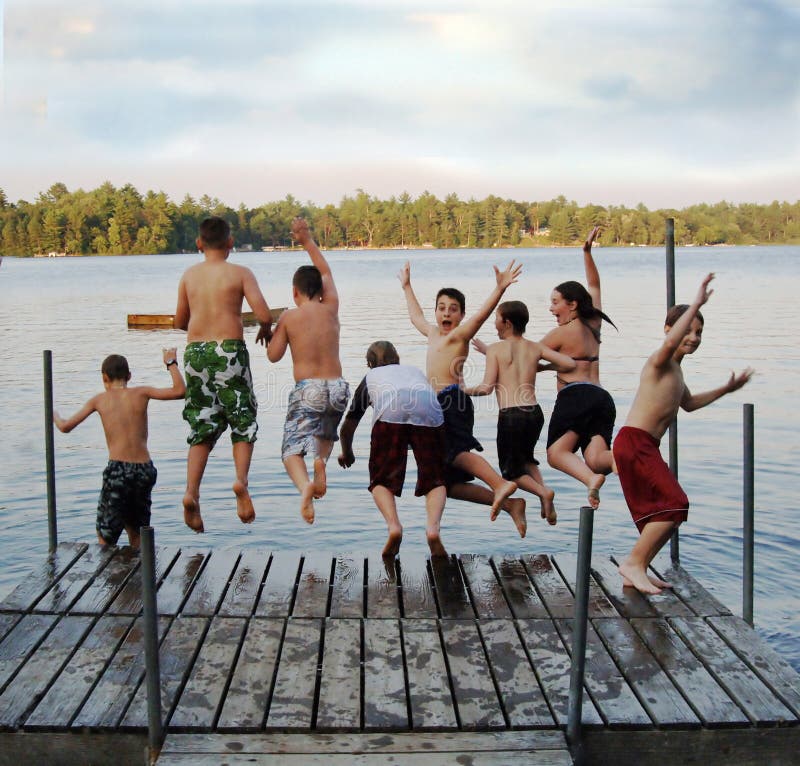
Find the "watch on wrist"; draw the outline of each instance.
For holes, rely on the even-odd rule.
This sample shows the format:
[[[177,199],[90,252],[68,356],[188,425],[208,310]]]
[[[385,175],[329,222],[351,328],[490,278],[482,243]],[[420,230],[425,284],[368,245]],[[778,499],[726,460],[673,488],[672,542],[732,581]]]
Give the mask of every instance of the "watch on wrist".
[[[174,358],[169,361],[165,363],[165,364],[168,369],[171,365],[176,364],[177,364],[177,359]]]

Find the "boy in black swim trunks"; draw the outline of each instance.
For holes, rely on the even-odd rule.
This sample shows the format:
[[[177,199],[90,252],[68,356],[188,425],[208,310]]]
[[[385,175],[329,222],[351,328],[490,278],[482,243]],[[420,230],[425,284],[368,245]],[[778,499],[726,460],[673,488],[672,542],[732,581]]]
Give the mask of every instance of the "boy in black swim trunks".
[[[486,355],[486,367],[483,381],[479,385],[463,388],[464,392],[472,396],[486,395],[495,392],[500,410],[498,414],[497,451],[502,476],[539,497],[541,505],[541,517],[551,525],[556,525],[557,517],[553,502],[554,492],[544,482],[533,452],[544,423],[544,418],[535,396],[535,382],[540,363],[545,362],[557,372],[567,372],[576,368],[576,362],[570,357],[523,337],[529,318],[528,308],[522,301],[505,301],[498,306],[495,317],[495,326],[500,341],[489,346],[473,339],[473,346]]]
[[[98,504],[96,529],[99,544],[115,546],[124,527],[131,547],[138,548],[140,540],[139,528],[150,524],[151,492],[157,473],[147,449],[148,424],[147,407],[150,399],[163,400],[183,399],[185,391],[185,384],[177,362],[177,348],[162,349],[164,363],[173,380],[170,389],[147,386],[128,387],[131,376],[126,358],[119,355],[111,355],[104,360],[101,370],[105,391],[94,396],[70,418],[61,418],[57,412],[53,412],[53,421],[61,432],[68,433],[95,411],[100,415],[108,448],[109,462],[103,474],[103,483]]]

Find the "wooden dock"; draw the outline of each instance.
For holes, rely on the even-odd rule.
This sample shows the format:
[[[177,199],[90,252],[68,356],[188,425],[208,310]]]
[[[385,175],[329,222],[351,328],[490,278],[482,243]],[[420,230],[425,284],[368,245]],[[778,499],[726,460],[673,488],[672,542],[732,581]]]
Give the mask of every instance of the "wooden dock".
[[[565,738],[576,561],[568,556],[531,555],[502,557],[465,554],[436,561],[408,553],[389,563],[377,556],[157,548],[157,569],[162,707],[167,735],[158,764],[321,764],[351,766],[365,764],[570,764]],[[659,573],[675,583],[675,591],[649,598],[622,586],[612,560],[595,560],[592,567],[583,725],[587,764],[795,764],[800,747],[800,676],[774,651],[681,568]],[[0,764],[143,764],[147,740],[139,555],[128,549],[63,542],[0,603]]]
[[[146,329],[150,330],[165,329],[173,329],[174,314],[127,314],[127,325],[129,329]],[[242,311],[242,322],[244,326],[253,326],[259,324],[254,312],[250,311]],[[286,308],[282,307],[274,308],[270,310],[272,322],[276,322]]]

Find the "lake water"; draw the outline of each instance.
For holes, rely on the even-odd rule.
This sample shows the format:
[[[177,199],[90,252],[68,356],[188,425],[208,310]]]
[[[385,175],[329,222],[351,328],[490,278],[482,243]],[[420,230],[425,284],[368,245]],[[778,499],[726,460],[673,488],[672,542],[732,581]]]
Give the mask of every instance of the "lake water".
[[[734,612],[741,615],[742,529],[742,412],[745,401],[755,404],[756,482],[755,625],[777,650],[800,670],[800,567],[800,506],[794,493],[800,450],[797,398],[800,361],[797,342],[800,247],[730,247],[677,251],[677,300],[690,302],[704,273],[716,271],[715,293],[704,309],[706,324],[702,348],[684,363],[687,383],[695,391],[720,385],[732,371],[752,364],[758,374],[745,389],[679,419],[680,477],[693,505],[681,535],[681,563]],[[101,388],[100,363],[109,352],[127,355],[135,383],[168,385],[160,348],[185,344],[183,332],[127,330],[127,313],[172,313],[180,274],[202,256],[185,255],[4,260],[0,269],[0,410],[3,420],[0,448],[0,599],[47,551],[47,537],[42,375],[42,349],[53,349],[55,409],[68,416]],[[179,401],[150,403],[150,449],[160,476],[152,498],[157,544],[375,553],[385,541],[385,526],[366,489],[369,423],[365,418],[355,437],[356,464],[345,472],[331,459],[328,496],[316,503],[317,522],[309,527],[299,518],[297,493],[284,473],[279,454],[286,398],[292,384],[290,359],[269,366],[251,328],[247,330],[260,409],[260,431],[249,478],[258,517],[250,527],[238,523],[230,489],[233,473],[228,436],[219,441],[204,476],[202,501],[207,534],[198,537],[183,525],[180,503],[185,482],[186,432]],[[475,309],[494,285],[492,264],[505,265],[513,256],[524,263],[523,277],[505,296],[527,302],[531,313],[528,337],[539,338],[554,325],[547,309],[552,286],[566,279],[583,279],[582,255],[577,249],[338,252],[329,255],[342,299],[342,359],[345,375],[354,387],[365,372],[364,351],[371,340],[385,338],[394,341],[404,362],[424,367],[425,341],[410,325],[396,274],[406,258],[412,262],[412,281],[421,303],[429,311],[439,287],[452,284],[466,293],[468,313]],[[620,329],[605,328],[600,375],[618,405],[617,429],[624,423],[644,359],[660,342],[666,298],[664,249],[597,249],[603,288],[603,307]],[[543,465],[545,477],[556,491],[559,525],[552,529],[539,519],[536,498],[532,498],[528,537],[520,541],[507,515],[490,524],[487,508],[449,500],[443,520],[442,537],[450,553],[575,553],[579,510],[586,492],[576,481]],[[107,456],[99,417],[92,417],[70,434],[55,433],[59,540],[93,540],[97,493]],[[608,478],[595,522],[594,556],[624,555],[637,537],[615,477]],[[291,273],[307,259],[302,252],[233,254],[231,259],[253,268],[272,307],[291,303]],[[403,552],[425,552],[423,504],[413,497],[414,468],[412,459],[399,509],[405,528]],[[492,397],[476,399],[476,433],[494,462],[496,407]],[[556,393],[552,374],[539,376],[538,397],[547,417]],[[472,353],[465,370],[470,383],[482,377],[482,356]],[[489,321],[478,336],[492,342],[494,329]]]

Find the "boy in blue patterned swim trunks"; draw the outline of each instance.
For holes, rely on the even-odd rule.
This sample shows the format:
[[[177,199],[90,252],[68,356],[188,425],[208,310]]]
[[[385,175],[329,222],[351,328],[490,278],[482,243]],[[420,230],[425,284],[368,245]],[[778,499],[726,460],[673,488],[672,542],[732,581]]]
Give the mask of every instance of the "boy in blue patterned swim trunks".
[[[289,398],[282,449],[282,457],[287,473],[301,494],[301,517],[310,525],[315,519],[313,500],[322,497],[327,491],[326,465],[337,437],[337,429],[349,399],[349,386],[343,378],[339,354],[340,323],[338,315],[339,299],[330,267],[311,235],[304,219],[296,218],[292,225],[292,235],[308,252],[313,265],[298,268],[293,278],[293,297],[296,307],[282,313],[267,347],[267,356],[270,362],[278,362],[290,347],[296,385]],[[313,481],[309,476],[304,455],[313,455]]]
[[[261,326],[255,342],[268,341],[271,330],[271,313],[253,273],[249,268],[227,262],[233,243],[229,224],[223,218],[211,217],[201,223],[197,246],[205,255],[204,261],[189,268],[180,280],[174,328],[187,330],[187,345],[184,356],[187,385],[186,403],[183,416],[190,426],[186,489],[183,502],[185,524],[197,532],[204,532],[204,525],[200,510],[200,485],[210,453],[222,432],[230,425],[236,479],[232,488],[236,498],[238,516],[243,523],[251,523],[256,516],[248,489],[248,476],[257,430],[256,416],[257,404],[254,393],[241,315],[243,300],[247,301]]]
[[[101,416],[110,460],[103,474],[103,483],[98,504],[96,528],[98,541],[101,545],[116,545],[123,529],[127,532],[130,547],[138,548],[140,541],[139,528],[150,524],[151,492],[157,473],[147,449],[148,422],[147,407],[150,399],[169,400],[184,398],[185,385],[176,360],[177,348],[162,349],[164,363],[172,378],[172,385],[169,389],[144,386],[128,387],[131,376],[127,360],[121,355],[111,355],[104,360],[101,371],[105,391],[93,397],[72,417],[63,420],[56,411],[52,419],[61,432],[68,433],[95,411]]]

